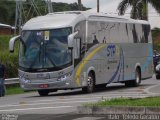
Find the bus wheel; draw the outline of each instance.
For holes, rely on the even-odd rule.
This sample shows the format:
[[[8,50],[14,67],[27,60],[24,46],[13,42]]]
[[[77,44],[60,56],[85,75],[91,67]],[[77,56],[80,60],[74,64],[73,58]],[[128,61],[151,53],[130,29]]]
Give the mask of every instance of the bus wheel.
[[[136,87],[140,85],[141,81],[141,74],[140,69],[137,68],[135,74],[135,80],[127,81],[125,82],[125,86],[130,87]]]
[[[160,75],[156,75],[156,79],[160,79]]]
[[[47,96],[49,93],[49,91],[47,90],[38,90],[39,95],[42,96]]]
[[[87,83],[87,87],[82,88],[82,91],[86,93],[90,93],[94,92],[95,88],[95,75],[94,77],[93,73],[90,72],[88,75]]]

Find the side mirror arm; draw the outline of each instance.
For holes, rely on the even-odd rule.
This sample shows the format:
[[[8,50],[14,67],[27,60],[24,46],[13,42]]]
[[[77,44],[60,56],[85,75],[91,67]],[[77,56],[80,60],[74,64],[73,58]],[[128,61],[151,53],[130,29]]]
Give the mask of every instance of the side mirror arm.
[[[20,37],[20,35],[17,36],[13,37],[12,37],[9,42],[9,50],[10,52],[14,52],[14,47],[15,41],[19,39]]]
[[[74,38],[78,33],[78,31],[74,33],[69,35],[68,38],[68,47],[69,49],[73,49],[74,45]]]

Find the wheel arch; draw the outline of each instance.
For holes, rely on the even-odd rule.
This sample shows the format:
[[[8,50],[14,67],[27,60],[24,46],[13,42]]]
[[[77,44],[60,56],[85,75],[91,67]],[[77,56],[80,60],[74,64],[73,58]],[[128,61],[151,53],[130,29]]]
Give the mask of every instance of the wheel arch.
[[[90,73],[93,75],[95,83],[96,85],[96,75],[95,68],[94,67],[90,67],[87,71],[87,75]]]

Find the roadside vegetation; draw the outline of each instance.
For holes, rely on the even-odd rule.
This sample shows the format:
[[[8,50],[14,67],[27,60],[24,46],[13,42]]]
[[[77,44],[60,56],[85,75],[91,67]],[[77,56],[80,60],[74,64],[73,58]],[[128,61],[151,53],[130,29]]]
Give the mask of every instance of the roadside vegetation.
[[[5,65],[6,68],[7,78],[13,78],[18,76],[18,43],[16,43],[15,51],[14,53],[10,53],[9,50],[9,39],[13,36],[7,35],[0,35],[0,62]]]
[[[24,93],[24,89],[23,91],[19,86],[20,85],[16,85],[12,86],[7,86],[6,91],[6,95],[20,94]]]
[[[160,107],[160,97],[150,97],[146,98],[140,98],[136,99],[128,98],[117,98],[109,100],[105,100],[95,103],[90,103],[83,105],[86,106],[92,106],[90,107],[94,106],[98,107],[98,106],[102,107],[113,106],[137,106],[141,107],[139,106],[152,107]]]
[[[158,51],[160,54],[160,28],[154,28],[152,31],[153,45],[153,49]]]

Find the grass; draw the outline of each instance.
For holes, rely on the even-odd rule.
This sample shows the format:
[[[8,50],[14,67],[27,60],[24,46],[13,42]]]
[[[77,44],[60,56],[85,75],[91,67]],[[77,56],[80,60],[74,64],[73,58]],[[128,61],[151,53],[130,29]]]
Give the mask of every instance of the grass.
[[[25,92],[20,88],[21,87],[17,85],[15,86],[7,86],[6,89],[6,95],[8,95],[21,94]]]
[[[100,107],[105,106],[143,106],[147,107],[145,106],[150,107],[160,107],[160,97],[150,97],[146,98],[133,99],[127,98],[117,98],[109,100],[101,101],[100,101],[96,103],[90,103],[83,105],[86,106],[102,106]]]

